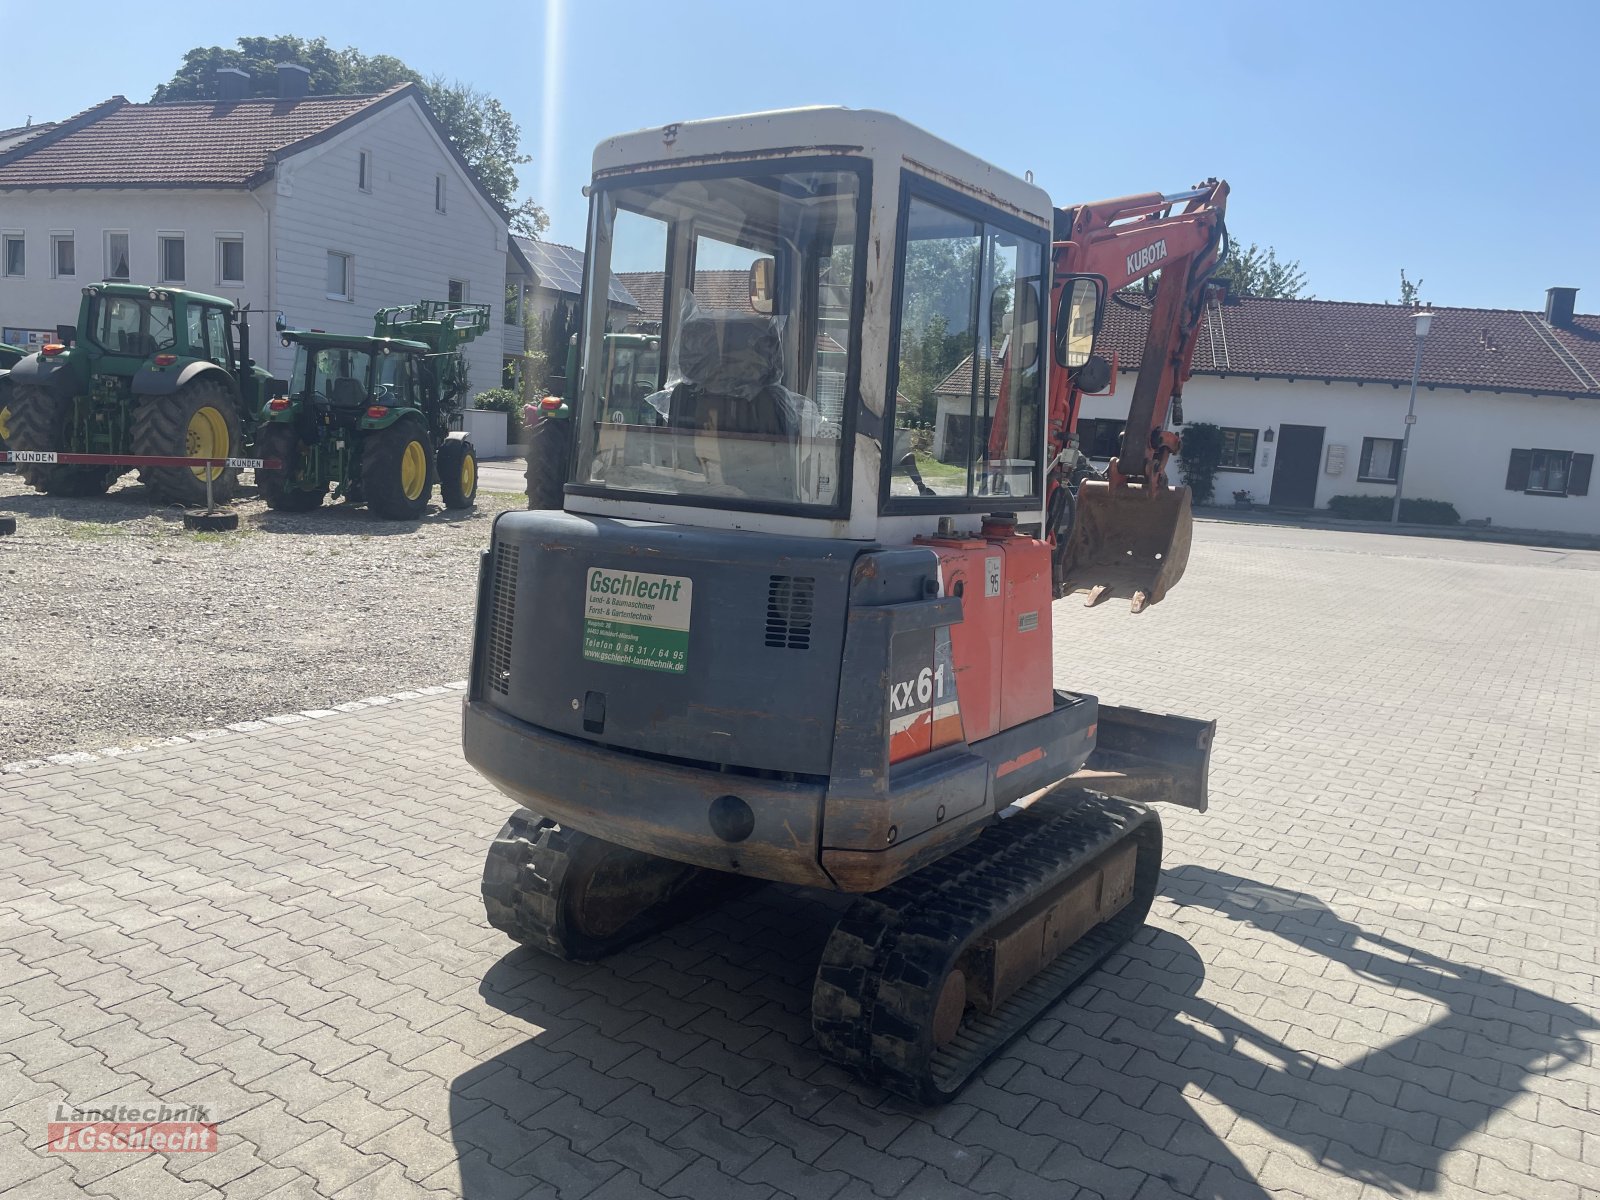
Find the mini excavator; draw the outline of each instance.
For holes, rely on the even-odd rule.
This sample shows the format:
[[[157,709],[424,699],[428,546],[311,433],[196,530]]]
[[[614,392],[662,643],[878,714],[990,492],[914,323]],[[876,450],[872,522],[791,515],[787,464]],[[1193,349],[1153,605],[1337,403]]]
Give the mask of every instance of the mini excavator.
[[[1081,612],[1058,597],[1126,598],[1135,612],[1163,600],[1188,561],[1189,493],[1164,477],[1178,438],[1169,428],[1222,242],[1226,184],[1057,210],[1043,191],[887,113],[816,107],[677,124],[608,139],[595,152],[572,464],[560,509],[502,513],[482,562],[463,741],[468,762],[519,805],[490,848],[481,885],[489,922],[520,942],[566,959],[597,960],[762,880],[856,894],[826,942],[813,987],[813,1028],[823,1056],[916,1103],[939,1104],[1142,925],[1158,885],[1162,835],[1154,801],[1205,810],[1213,722],[1100,704],[1088,690],[1058,690],[1052,649]],[[1105,389],[1115,372],[1094,343],[1111,292],[1154,276],[1148,333],[1120,454],[1103,480],[1085,482],[1068,520],[1066,456],[1082,394]],[[634,319],[660,318],[661,364],[647,400],[609,395],[604,340]]]

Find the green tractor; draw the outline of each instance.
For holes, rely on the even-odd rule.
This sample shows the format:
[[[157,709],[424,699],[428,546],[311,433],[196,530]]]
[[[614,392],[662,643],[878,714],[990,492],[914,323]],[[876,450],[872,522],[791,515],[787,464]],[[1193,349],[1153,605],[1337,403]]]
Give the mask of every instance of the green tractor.
[[[58,326],[58,340],[19,360],[6,377],[9,443],[12,450],[224,459],[242,455],[262,402],[273,390],[271,377],[250,359],[248,327],[243,314],[230,300],[178,289],[100,282],[84,288],[76,326]],[[208,485],[216,500],[230,499],[237,486],[237,467],[142,467],[140,476],[157,499],[192,507],[208,502]],[[56,496],[90,496],[102,493],[129,468],[52,464],[21,464],[22,479],[37,490]]]
[[[387,519],[415,519],[425,512],[436,481],[446,508],[465,509],[475,504],[478,459],[466,434],[455,430],[468,387],[467,366],[460,349],[489,328],[489,306],[423,301],[378,311],[372,336],[282,328],[283,344],[297,348],[288,394],[272,398],[263,408],[256,446],[258,457],[282,461],[280,470],[257,469],[258,485],[267,504],[277,511],[306,511],[319,507],[332,486],[336,497],[365,501],[371,510]]]
[[[4,343],[0,343],[0,452],[8,449],[10,411],[8,402],[10,386],[9,379],[10,370],[28,353],[20,348]],[[7,464],[0,464],[0,473],[8,473],[14,468]]]
[[[603,338],[603,404],[612,421],[656,425],[658,417],[648,409],[647,399],[660,389],[660,334],[642,333],[606,333]],[[560,396],[550,396],[524,406],[524,422],[529,433],[526,478],[529,509],[561,509],[574,441],[570,406]],[[576,381],[576,334],[569,345],[566,380]]]

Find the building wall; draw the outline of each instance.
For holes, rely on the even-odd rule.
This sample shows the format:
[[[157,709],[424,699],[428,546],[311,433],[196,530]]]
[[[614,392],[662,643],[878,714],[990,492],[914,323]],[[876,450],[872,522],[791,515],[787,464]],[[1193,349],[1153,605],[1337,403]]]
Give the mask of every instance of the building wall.
[[[53,189],[0,191],[0,234],[22,233],[26,246],[26,275],[0,278],[0,326],[52,329],[58,324],[76,322],[82,286],[106,277],[106,231],[121,231],[129,234],[129,282],[160,284],[158,237],[177,233],[185,238],[185,287],[265,309],[268,288],[267,218],[262,206],[244,192],[195,190]],[[244,285],[223,285],[216,240],[222,234],[243,236],[245,260]],[[52,235],[71,234],[75,241],[76,273],[71,277],[53,277]],[[260,358],[263,347],[272,344],[271,318],[263,312],[252,323],[252,351]]]
[[[1579,400],[1426,388],[1419,389],[1409,462],[1405,467],[1404,496],[1450,501],[1464,520],[1490,518],[1492,525],[1600,534],[1600,472],[1585,497],[1533,495],[1505,490],[1510,454],[1513,448],[1540,448],[1600,455],[1600,399]],[[1325,433],[1316,471],[1316,507],[1325,508],[1331,496],[1349,494],[1394,496],[1394,484],[1359,482],[1357,476],[1364,437],[1402,439],[1409,388],[1386,385],[1196,376],[1184,386],[1185,418],[1263,432],[1290,424],[1324,427]],[[1271,498],[1277,440],[1268,444],[1259,438],[1252,472],[1220,471],[1215,491],[1225,504],[1234,489],[1248,490],[1258,503]],[[1116,396],[1085,397],[1083,417],[1125,419],[1135,376],[1120,374]],[[1343,468],[1330,473],[1329,446],[1345,447]],[[1168,472],[1176,483],[1181,476],[1173,463]]]
[[[506,221],[480,196],[413,103],[406,101],[389,107],[347,131],[284,161],[264,191],[271,192],[276,260],[274,305],[296,326],[369,333],[375,309],[425,299],[446,299],[450,279],[467,282],[466,301],[491,305],[490,329],[466,348],[473,392],[499,386],[502,368],[504,291],[507,267]],[[351,255],[353,280],[349,300],[332,299],[328,293],[328,252]],[[358,156],[364,150],[371,152],[371,190],[359,189]],[[435,176],[446,175],[446,212],[435,211]],[[273,370],[287,370],[288,358],[281,350]]]

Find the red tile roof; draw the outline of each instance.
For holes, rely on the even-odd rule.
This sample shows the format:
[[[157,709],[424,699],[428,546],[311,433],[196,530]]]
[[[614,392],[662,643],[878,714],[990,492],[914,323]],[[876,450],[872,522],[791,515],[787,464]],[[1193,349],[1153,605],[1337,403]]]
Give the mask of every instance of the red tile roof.
[[[135,104],[118,95],[0,154],[0,188],[37,188],[91,186],[136,187],[250,187],[268,175],[277,159],[333,134],[345,124],[417,92],[414,84],[402,84],[380,94]]]
[[[1416,346],[1412,310],[1401,306],[1333,301],[1242,298],[1235,303],[1207,306],[1192,364],[1195,374],[1342,380],[1410,384]],[[1567,328],[1547,325],[1541,312],[1497,309],[1437,308],[1425,343],[1420,381],[1434,387],[1600,396],[1600,316],[1578,315]],[[1121,369],[1138,368],[1148,316],[1113,300],[1106,305],[1106,316],[1097,351],[1108,358],[1115,349]]]
[[[707,270],[696,273],[694,290],[697,306],[702,309],[730,310],[750,312],[749,273],[743,270]],[[662,317],[662,304],[664,293],[664,275],[660,272],[616,272],[612,278],[621,283],[638,303],[638,314],[633,319],[641,321],[660,321]]]

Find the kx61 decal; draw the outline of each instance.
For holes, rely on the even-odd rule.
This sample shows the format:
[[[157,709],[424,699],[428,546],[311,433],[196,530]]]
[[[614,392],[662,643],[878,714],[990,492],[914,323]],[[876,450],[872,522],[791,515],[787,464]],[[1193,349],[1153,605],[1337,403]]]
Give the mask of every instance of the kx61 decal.
[[[888,699],[891,762],[899,762],[961,740],[963,735],[948,627],[935,630],[916,630],[895,635],[892,646]]]

